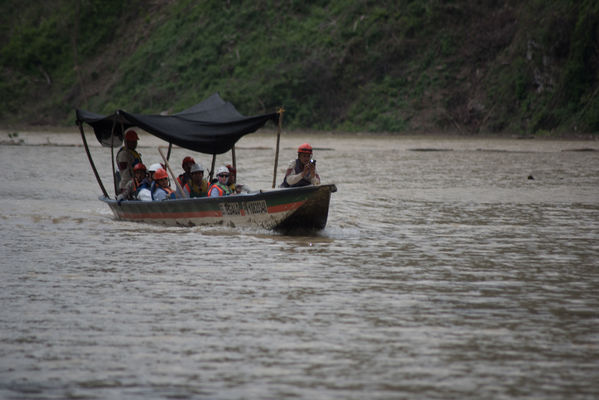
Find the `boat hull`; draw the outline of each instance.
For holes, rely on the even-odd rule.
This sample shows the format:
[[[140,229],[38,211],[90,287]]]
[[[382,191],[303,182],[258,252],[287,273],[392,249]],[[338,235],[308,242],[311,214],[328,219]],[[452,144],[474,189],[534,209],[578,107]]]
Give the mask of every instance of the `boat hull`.
[[[326,225],[331,193],[337,190],[335,185],[324,185],[279,189],[215,198],[201,198],[169,200],[157,202],[127,201],[118,202],[103,196],[99,199],[108,204],[117,219],[161,224],[175,226],[217,225],[236,226],[257,226],[268,229],[283,230],[322,230]]]

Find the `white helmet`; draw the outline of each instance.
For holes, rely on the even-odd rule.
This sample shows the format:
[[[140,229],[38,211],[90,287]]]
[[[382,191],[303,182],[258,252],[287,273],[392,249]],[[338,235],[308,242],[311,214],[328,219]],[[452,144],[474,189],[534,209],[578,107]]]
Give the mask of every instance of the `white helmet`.
[[[195,163],[191,166],[190,173],[199,172],[204,172],[204,170],[203,166],[199,163]]]
[[[216,171],[216,176],[220,175],[218,174],[227,173],[225,174],[229,175],[229,170],[226,166],[222,165],[223,166],[219,166]]]
[[[148,168],[148,172],[155,172],[159,169],[163,167],[162,166],[160,163],[155,163],[149,166],[151,167]]]

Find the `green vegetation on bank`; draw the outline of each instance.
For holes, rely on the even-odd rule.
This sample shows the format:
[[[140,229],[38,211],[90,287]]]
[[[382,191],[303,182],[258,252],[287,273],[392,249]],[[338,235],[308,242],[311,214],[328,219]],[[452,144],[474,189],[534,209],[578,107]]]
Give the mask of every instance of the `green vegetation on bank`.
[[[31,0],[27,1],[7,0],[0,4],[2,45],[0,52],[0,120],[4,124],[72,125],[75,107],[107,114],[119,108],[134,112],[178,112],[217,91],[245,114],[267,112],[282,106],[286,109],[285,122],[287,128],[383,132],[452,130],[464,133],[570,134],[599,131],[599,3],[593,0],[468,1],[410,0],[265,1],[121,0]]]

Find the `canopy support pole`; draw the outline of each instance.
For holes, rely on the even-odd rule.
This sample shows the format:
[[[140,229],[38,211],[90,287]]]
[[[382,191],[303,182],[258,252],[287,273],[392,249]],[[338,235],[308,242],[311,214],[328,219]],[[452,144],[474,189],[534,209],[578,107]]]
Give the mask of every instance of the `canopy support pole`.
[[[277,134],[276,147],[274,165],[274,169],[272,187],[274,189],[276,185],[276,176],[278,165],[279,153],[280,135],[282,127],[283,112],[285,111],[281,106],[278,111],[279,116],[278,123]]]
[[[86,140],[82,124],[82,122],[78,121],[77,123],[79,127],[82,139],[86,152],[89,161],[95,176],[104,196],[108,199],[109,196],[106,190],[98,173],[89,150],[88,144]]]
[[[169,161],[170,159],[171,152],[172,148],[172,142],[169,142],[168,152],[167,153],[166,160]]]
[[[212,182],[215,166],[216,154],[213,154],[211,165],[211,168],[209,178],[210,184]]]
[[[115,164],[114,149],[114,133],[116,125],[118,113],[118,111],[117,110],[116,114],[111,131],[111,161],[112,169],[113,181],[115,193],[115,198],[117,198],[119,192],[118,189],[117,184],[115,167],[114,162]]]
[[[232,154],[232,165],[235,170],[236,170],[236,159],[235,146],[234,144],[231,150]]]

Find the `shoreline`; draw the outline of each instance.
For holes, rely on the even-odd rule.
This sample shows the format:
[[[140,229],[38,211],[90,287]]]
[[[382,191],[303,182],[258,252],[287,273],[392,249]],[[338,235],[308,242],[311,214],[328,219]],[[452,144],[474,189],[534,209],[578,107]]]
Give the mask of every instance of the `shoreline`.
[[[303,130],[283,130],[280,135],[289,137],[308,136],[314,137],[341,138],[345,137],[352,138],[393,138],[410,140],[419,139],[432,139],[437,138],[441,139],[470,140],[492,140],[555,141],[590,142],[599,142],[599,134],[546,135],[538,136],[526,134],[509,133],[491,134],[464,134],[457,131],[423,132],[404,132],[400,133],[380,132],[350,132]],[[71,127],[44,126],[40,127],[0,128],[0,145],[24,145],[51,146],[55,145],[72,146],[83,146],[77,126]],[[271,136],[276,135],[276,128],[266,127],[251,135]],[[156,145],[165,143],[162,140],[137,128],[150,142],[156,141]],[[86,138],[94,136],[91,127],[85,126]],[[98,142],[87,139],[90,147],[100,146]],[[73,140],[74,135],[77,139]]]

